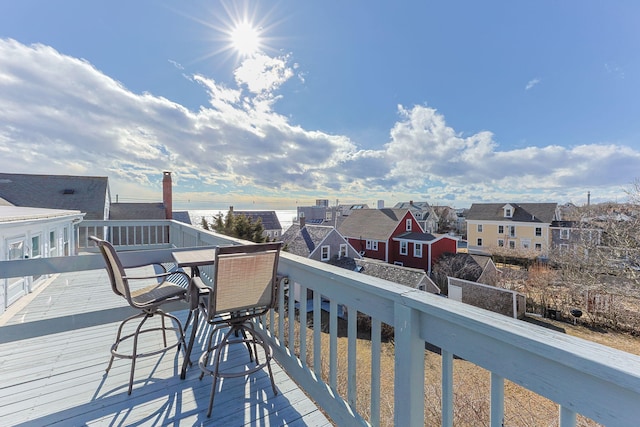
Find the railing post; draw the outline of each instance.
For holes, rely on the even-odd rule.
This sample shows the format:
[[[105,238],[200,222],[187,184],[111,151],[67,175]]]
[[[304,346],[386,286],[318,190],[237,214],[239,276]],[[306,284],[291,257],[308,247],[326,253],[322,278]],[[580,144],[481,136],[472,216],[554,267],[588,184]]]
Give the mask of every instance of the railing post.
[[[490,423],[491,427],[502,427],[504,418],[504,378],[491,372],[491,402]]]
[[[398,303],[394,303],[395,351],[394,402],[394,426],[422,426],[424,422],[424,363],[425,345],[419,334],[419,313],[413,309]]]
[[[560,406],[559,412],[559,419],[560,417],[559,423],[560,427],[576,427],[576,413],[564,407]]]
[[[454,359],[453,354],[441,348],[442,369],[441,372],[441,388],[442,386],[441,395],[442,402],[441,409],[441,425],[444,427],[453,427],[453,363]]]

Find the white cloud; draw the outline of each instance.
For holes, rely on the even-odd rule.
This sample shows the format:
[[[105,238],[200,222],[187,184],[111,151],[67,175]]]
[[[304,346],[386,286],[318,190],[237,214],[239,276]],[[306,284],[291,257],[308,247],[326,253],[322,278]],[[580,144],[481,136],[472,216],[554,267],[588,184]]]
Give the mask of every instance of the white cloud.
[[[564,202],[590,189],[595,196],[598,188],[611,194],[632,181],[640,163],[640,153],[632,148],[611,144],[595,144],[572,147],[551,146],[502,151],[490,131],[466,136],[447,125],[443,115],[427,106],[398,107],[399,119],[390,132],[390,140],[378,149],[360,150],[349,138],[301,128],[273,110],[278,88],[293,75],[284,58],[256,58],[256,63],[243,63],[235,75],[238,87],[226,87],[206,76],[192,76],[209,94],[210,104],[193,111],[160,96],[133,93],[83,60],[63,55],[50,47],[41,45],[26,46],[14,40],[0,40],[0,153],[0,170],[11,172],[109,176],[113,193],[134,195],[141,199],[158,198],[162,170],[173,170],[176,191],[210,200],[216,193],[226,200],[252,197],[287,199],[290,207],[300,195],[329,197],[343,200],[410,199],[417,193],[435,201],[455,201],[458,205],[475,201],[504,200],[549,200]]]
[[[538,78],[534,78],[527,83],[525,89],[527,91],[531,89],[542,81]]]
[[[293,76],[293,69],[287,66],[287,57],[281,57],[274,58],[263,54],[257,54],[244,60],[234,73],[235,78],[238,85],[246,85],[249,91],[255,94],[271,94],[281,86],[286,81]]]

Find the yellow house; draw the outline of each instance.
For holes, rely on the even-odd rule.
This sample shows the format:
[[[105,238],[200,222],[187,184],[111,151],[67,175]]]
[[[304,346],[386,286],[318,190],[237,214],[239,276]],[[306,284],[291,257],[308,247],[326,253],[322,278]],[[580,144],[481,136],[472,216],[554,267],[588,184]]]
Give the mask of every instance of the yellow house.
[[[547,256],[551,243],[551,222],[557,219],[557,203],[474,203],[469,210],[466,220],[467,230],[468,250],[470,254],[481,254],[488,255],[498,253],[505,255],[513,254],[513,256],[526,255]]]

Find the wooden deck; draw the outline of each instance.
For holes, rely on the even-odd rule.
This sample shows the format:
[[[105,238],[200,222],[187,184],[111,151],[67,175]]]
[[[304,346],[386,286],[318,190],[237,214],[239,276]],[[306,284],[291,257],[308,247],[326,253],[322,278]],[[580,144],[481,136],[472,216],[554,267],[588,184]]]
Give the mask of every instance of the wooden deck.
[[[274,361],[272,365],[279,394],[274,397],[267,372],[259,372],[249,377],[224,380],[218,389],[211,418],[205,417],[212,383],[210,376],[199,381],[200,371],[196,363],[189,369],[185,380],[180,380],[179,373],[184,353],[177,354],[174,349],[160,355],[139,359],[136,368],[133,392],[127,395],[130,361],[125,359],[116,359],[109,373],[105,374],[112,344],[120,321],[135,312],[127,306],[125,301],[112,293],[104,269],[55,276],[48,285],[18,302],[0,317],[0,426],[27,426],[152,425],[289,426],[331,426],[329,421]],[[239,348],[231,353],[228,363],[242,364],[247,352]],[[200,354],[206,328],[202,328],[192,356],[193,361]],[[160,338],[151,334],[142,337],[147,344],[158,345]],[[187,310],[173,312],[185,322]]]

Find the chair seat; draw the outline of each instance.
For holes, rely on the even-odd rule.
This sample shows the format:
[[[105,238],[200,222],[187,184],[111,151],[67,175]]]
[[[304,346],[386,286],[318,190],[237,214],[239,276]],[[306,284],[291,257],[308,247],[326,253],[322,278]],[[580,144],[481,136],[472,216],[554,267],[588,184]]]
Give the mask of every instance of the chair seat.
[[[131,292],[132,299],[136,304],[145,305],[152,305],[156,303],[164,301],[171,298],[184,296],[187,291],[184,287],[167,282],[164,283],[151,285]]]

